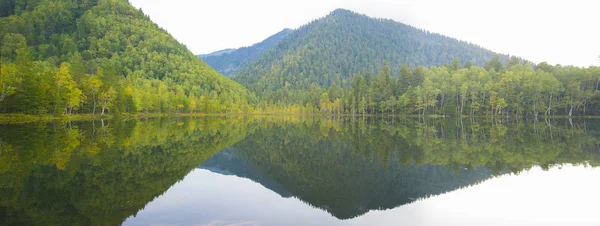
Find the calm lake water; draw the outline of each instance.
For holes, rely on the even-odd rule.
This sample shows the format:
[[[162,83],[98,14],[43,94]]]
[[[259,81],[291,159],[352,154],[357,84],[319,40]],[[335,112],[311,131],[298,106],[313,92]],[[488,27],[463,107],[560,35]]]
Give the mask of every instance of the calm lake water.
[[[160,118],[141,120],[36,123],[0,126],[0,224],[5,225],[391,225],[600,225],[597,208],[600,203],[600,156],[600,120],[567,119],[506,121],[486,119],[407,119],[401,118],[367,119],[306,117],[203,117],[199,118]]]

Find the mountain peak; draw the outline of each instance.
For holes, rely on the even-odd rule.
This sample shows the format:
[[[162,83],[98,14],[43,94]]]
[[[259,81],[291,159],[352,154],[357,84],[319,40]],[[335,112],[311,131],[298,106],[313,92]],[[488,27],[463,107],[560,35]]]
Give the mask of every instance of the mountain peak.
[[[307,89],[314,83],[323,88],[328,88],[334,83],[339,86],[348,86],[354,73],[375,73],[382,66],[382,62],[387,61],[391,66],[391,73],[397,75],[404,64],[412,68],[419,66],[427,67],[445,65],[457,57],[461,63],[469,61],[474,65],[482,65],[490,59],[495,53],[477,46],[441,35],[421,30],[392,20],[375,18],[349,10],[341,9],[336,9],[326,16],[302,26],[294,31],[271,51],[266,52],[235,73],[234,80],[246,85],[256,92],[263,91],[267,89],[276,90],[287,84],[300,89]]]
[[[331,12],[332,15],[337,14],[356,14],[356,13],[350,10],[341,8],[338,8]]]
[[[238,69],[243,67],[250,63],[255,58],[259,56],[263,53],[271,49],[287,36],[295,30],[286,28],[262,41],[251,46],[235,49],[227,49],[208,54],[200,55],[198,56],[208,64],[219,72],[227,76],[235,73]]]

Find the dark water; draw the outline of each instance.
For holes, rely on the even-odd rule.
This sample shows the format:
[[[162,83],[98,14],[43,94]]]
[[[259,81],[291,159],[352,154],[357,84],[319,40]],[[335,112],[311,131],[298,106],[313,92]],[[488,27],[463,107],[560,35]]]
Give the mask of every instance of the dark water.
[[[146,120],[106,121],[9,125],[0,125],[0,224],[5,225],[385,225],[600,225],[597,210],[600,203],[600,169],[594,168],[600,164],[600,120],[501,121],[478,119],[377,119],[268,117],[256,118],[243,117],[235,118],[206,117],[202,118],[162,118]]]

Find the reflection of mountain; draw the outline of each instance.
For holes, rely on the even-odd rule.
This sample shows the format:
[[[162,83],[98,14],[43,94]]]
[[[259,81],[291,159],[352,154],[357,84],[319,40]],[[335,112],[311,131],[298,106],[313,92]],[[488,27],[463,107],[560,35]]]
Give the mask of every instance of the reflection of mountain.
[[[584,147],[595,141],[580,131],[556,127],[545,130],[538,125],[522,124],[507,127],[489,124],[476,124],[476,127],[468,128],[453,120],[446,120],[421,123],[408,122],[402,125],[392,125],[384,123],[347,122],[321,119],[299,123],[264,123],[245,139],[207,161],[202,167],[219,173],[230,174],[251,179],[278,193],[280,187],[304,202],[328,212],[340,219],[354,218],[372,210],[393,208],[423,198],[444,193],[476,184],[507,171],[518,172],[534,165],[549,165],[567,163],[597,162],[599,155],[590,150],[573,151],[567,147]]]
[[[323,164],[316,165],[314,159],[306,158],[298,158],[289,152],[283,151],[279,154],[291,156],[282,157],[283,162],[275,162],[267,163],[255,162],[266,170],[267,175],[263,174],[256,168],[236,155],[243,155],[250,162],[270,155],[268,150],[246,146],[251,145],[249,141],[234,146],[240,148],[235,151],[221,151],[199,167],[218,173],[226,175],[232,174],[241,177],[248,178],[285,197],[291,196],[286,190],[290,191],[292,195],[314,206],[327,211],[336,217],[342,219],[352,218],[376,209],[388,209],[409,203],[422,198],[440,194],[478,183],[491,177],[491,173],[482,166],[471,170],[461,169],[457,171],[445,167],[428,165],[420,166],[411,165],[405,166],[399,163],[392,163],[386,171],[380,162],[361,159],[344,150],[315,149],[321,156]],[[289,173],[283,167],[293,161],[292,165],[302,165],[306,166],[294,173]],[[307,176],[309,180],[301,180]],[[302,152],[309,151],[303,148]],[[280,182],[281,186],[273,181]]]
[[[323,209],[340,219],[346,219],[355,217],[376,209],[388,209],[409,203],[418,199],[440,194],[477,183],[489,178],[493,175],[483,167],[468,170],[462,169],[456,171],[447,167],[429,165],[417,166],[413,164],[405,166],[398,162],[391,162],[387,170],[380,161],[365,159],[353,154],[347,149],[338,149],[329,142],[323,142],[311,147],[303,148],[289,146],[284,149],[270,149],[264,146],[256,145],[254,137],[236,145],[234,151],[227,155],[239,155],[247,161],[258,166],[266,175],[255,176],[258,171],[253,167],[247,172],[240,171],[240,168],[228,163],[214,165],[221,168],[212,172],[226,172],[249,178],[273,190],[269,185],[265,185],[263,178],[268,177],[280,184],[294,196],[313,206]],[[219,156],[215,156],[206,162],[203,167],[208,163],[226,159]]]
[[[344,219],[360,215],[370,210],[391,208],[428,196],[442,193],[478,183],[494,175],[503,173],[502,168],[516,173],[538,164],[544,168],[565,163],[599,165],[598,136],[599,121],[591,120],[580,122],[533,123],[524,122],[508,124],[472,120],[408,119],[395,123],[372,119],[351,122],[337,119],[281,117],[261,118],[211,117],[189,118],[169,118],[120,121],[110,121],[9,125],[0,125],[0,225],[117,225],[138,211],[207,159],[201,167],[217,172],[236,175],[254,180],[284,197],[295,197]]]
[[[149,202],[164,192],[198,165],[220,150],[244,138],[246,134],[244,124],[232,119],[207,118],[196,120],[167,118],[142,121],[137,120],[69,123],[9,125],[0,125],[0,225],[119,225],[128,217],[135,214]]]
[[[214,155],[197,168],[205,169],[217,173],[224,175],[234,175],[240,177],[247,178],[258,183],[284,197],[289,197],[292,195],[278,184],[271,180],[268,176],[264,175],[261,171],[243,159],[238,157],[236,153],[228,149],[225,149]]]

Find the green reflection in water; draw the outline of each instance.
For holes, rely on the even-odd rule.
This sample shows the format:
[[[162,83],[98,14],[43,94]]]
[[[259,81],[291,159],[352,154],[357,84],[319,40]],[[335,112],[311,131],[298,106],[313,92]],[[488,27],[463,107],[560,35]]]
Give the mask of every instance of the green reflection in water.
[[[119,225],[129,216],[133,215],[196,167],[221,150],[229,147],[229,151],[254,169],[250,175],[248,168],[241,167],[230,172],[256,180],[285,197],[294,196],[341,219],[352,218],[374,209],[388,209],[420,199],[476,184],[495,175],[520,172],[536,165],[546,168],[564,163],[598,165],[600,158],[598,150],[599,120],[572,122],[564,120],[533,122],[505,122],[486,120],[452,119],[388,119],[353,120],[346,118],[247,117],[231,118],[207,117],[202,118],[163,118],[147,120],[107,121],[11,125],[0,125],[0,223],[8,225]],[[218,164],[214,169],[232,169],[233,165]]]
[[[164,118],[145,121],[130,120],[126,121],[40,124],[8,125],[0,125],[0,137],[2,141],[0,153],[0,223],[7,225],[118,225],[131,215],[135,214],[149,202],[164,192],[172,185],[183,178],[186,174],[215,153],[245,137],[244,123],[238,123],[239,119],[205,118],[196,120]]]
[[[375,209],[389,209],[420,199],[477,184],[496,175],[521,172],[537,165],[545,168],[566,163],[597,166],[600,161],[597,136],[598,121],[581,122],[572,125],[567,121],[543,122],[503,122],[486,120],[436,119],[420,120],[416,119],[360,120],[314,118],[300,121],[264,120],[258,129],[241,142],[231,147],[231,154],[237,156],[256,168],[266,176],[253,176],[265,186],[284,196],[288,193],[311,205],[327,211],[339,219],[353,218]],[[273,182],[259,178],[270,178]]]

